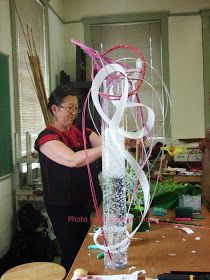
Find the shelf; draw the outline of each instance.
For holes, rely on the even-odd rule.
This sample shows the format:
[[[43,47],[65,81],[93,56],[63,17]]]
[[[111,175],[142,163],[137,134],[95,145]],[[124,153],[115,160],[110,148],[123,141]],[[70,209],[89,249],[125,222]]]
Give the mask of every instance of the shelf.
[[[174,175],[173,178],[174,179],[176,183],[199,183],[200,185],[201,179],[201,174],[200,176],[196,175],[195,176],[189,175],[188,176],[182,175]]]
[[[34,190],[30,187],[26,187],[22,188],[18,188],[16,192],[16,201],[43,201],[43,196],[41,192],[39,195],[38,190]],[[36,192],[38,193],[35,193]]]
[[[18,161],[18,163],[30,163],[28,164],[33,163],[39,163],[39,159],[37,158],[29,157],[25,157],[27,158],[20,158]]]

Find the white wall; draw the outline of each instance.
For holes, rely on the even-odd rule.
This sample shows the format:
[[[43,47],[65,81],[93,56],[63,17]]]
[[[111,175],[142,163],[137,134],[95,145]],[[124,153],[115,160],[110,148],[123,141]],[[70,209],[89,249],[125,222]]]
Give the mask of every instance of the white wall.
[[[170,92],[172,99],[171,117],[172,133],[172,138],[200,138],[204,137],[204,91],[203,87],[202,34],[201,18],[200,15],[192,15],[188,16],[169,16],[169,46],[170,88]],[[152,0],[148,1],[144,0],[127,0],[115,1],[109,0],[105,1],[83,0],[64,0],[64,19],[67,21],[78,21],[83,17],[119,14],[160,12],[179,13],[186,13],[197,12],[203,9],[210,9],[210,0],[190,0],[176,0],[172,1],[164,0]],[[66,60],[65,67],[65,71],[70,74],[73,81],[75,78],[75,47],[69,43],[70,38],[77,38],[84,42],[84,36],[83,23],[76,23],[64,24],[65,44],[65,54]]]
[[[64,4],[64,20],[68,21],[77,20],[81,19],[82,17],[93,16],[123,14],[135,13],[166,12],[174,13],[193,12],[199,11],[201,9],[210,9],[210,0],[148,0],[116,0],[118,1],[108,0],[105,1],[101,0],[96,1],[94,0],[63,0]]]
[[[61,22],[55,14],[50,10],[48,10],[49,26],[49,40],[50,62],[51,70],[50,68],[51,76],[51,89],[53,90],[58,83],[59,85],[59,75],[60,71],[64,69],[65,60],[64,53],[64,28],[62,23]]]
[[[170,90],[172,102],[171,111],[171,120],[172,134],[177,138],[186,138],[203,137],[204,133],[204,97],[203,74],[202,36],[201,16],[187,16],[185,17],[173,17],[169,18],[169,45],[170,55],[169,53],[170,61]]]
[[[10,178],[7,179],[0,182],[0,258],[4,256],[8,250],[10,246],[10,244],[11,238],[14,232],[16,220],[15,222],[15,208],[13,203],[13,199],[14,195],[13,196],[12,179]]]
[[[51,6],[62,19],[63,19],[64,15],[64,4],[63,0],[50,0],[50,4]]]
[[[84,30],[83,25],[79,23],[72,24],[73,28],[66,24],[64,26],[64,34],[65,48],[64,46],[65,54],[65,61],[64,68],[66,72],[70,74],[72,82],[73,81],[75,81],[76,77],[76,46],[69,41],[72,39],[78,39],[82,41],[80,42],[84,42]]]
[[[5,178],[0,178],[0,258],[6,253],[10,245],[12,234],[14,230],[14,216],[15,210],[13,200],[13,189],[12,176]],[[10,19],[9,0],[0,0],[0,52],[9,55],[9,60],[10,82],[10,91],[11,109],[12,129],[14,135],[14,108],[13,89],[13,85],[12,62],[12,55],[11,32]]]

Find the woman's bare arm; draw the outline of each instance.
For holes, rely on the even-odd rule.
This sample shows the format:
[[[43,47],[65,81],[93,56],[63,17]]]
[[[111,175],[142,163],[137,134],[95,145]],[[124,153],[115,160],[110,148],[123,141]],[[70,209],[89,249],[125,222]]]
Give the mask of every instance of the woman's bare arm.
[[[90,164],[101,157],[101,145],[96,145],[95,147],[91,148],[86,151],[82,150],[77,152],[75,152],[69,148],[63,143],[60,141],[56,140],[52,140],[52,141],[47,142],[40,146],[40,151],[46,156],[57,163],[69,167],[73,167],[77,168],[86,165],[86,152],[87,154],[87,159]],[[93,143],[97,144],[97,139],[93,134],[92,139]]]
[[[91,147],[96,147],[101,146],[101,137],[97,134],[94,132],[92,132],[89,137],[89,141],[91,145]]]

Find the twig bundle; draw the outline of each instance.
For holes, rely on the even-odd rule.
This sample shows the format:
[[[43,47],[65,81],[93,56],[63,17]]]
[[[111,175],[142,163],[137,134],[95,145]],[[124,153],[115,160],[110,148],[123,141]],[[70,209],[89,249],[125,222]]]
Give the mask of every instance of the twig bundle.
[[[27,40],[28,50],[27,52],[33,77],[32,81],[36,91],[37,95],[39,101],[46,125],[49,125],[50,121],[50,119],[47,108],[47,100],[43,77],[42,72],[39,56],[38,56],[34,39],[32,30],[31,28],[29,32],[29,28],[27,24]]]

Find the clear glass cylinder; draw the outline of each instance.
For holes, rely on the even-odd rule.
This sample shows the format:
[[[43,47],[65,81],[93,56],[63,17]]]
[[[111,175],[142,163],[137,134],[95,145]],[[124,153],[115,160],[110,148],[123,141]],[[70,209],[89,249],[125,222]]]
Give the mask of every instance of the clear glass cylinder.
[[[106,240],[108,246],[112,246],[118,244],[122,241],[126,239],[127,224],[126,219],[126,195],[125,178],[108,178],[104,183],[105,185],[103,195],[104,202],[103,203],[104,227],[103,227]],[[126,245],[122,245],[124,246],[119,247],[113,251],[111,250],[105,254],[104,263],[105,267],[109,269],[119,269],[124,268],[127,264],[127,249],[122,248]]]
[[[103,228],[106,241],[105,245],[112,246],[118,244],[124,240],[126,240],[127,229],[126,212],[126,196],[125,173],[125,159],[123,154],[121,150],[122,145],[124,145],[124,137],[118,135],[117,138],[113,139],[113,135],[110,135],[111,131],[109,129],[107,125],[102,129],[102,163],[103,185]],[[117,248],[113,250],[109,250],[105,255],[104,262],[105,268],[112,269],[119,269],[123,268],[127,266],[127,249],[125,249],[125,243],[121,246],[117,246]]]

